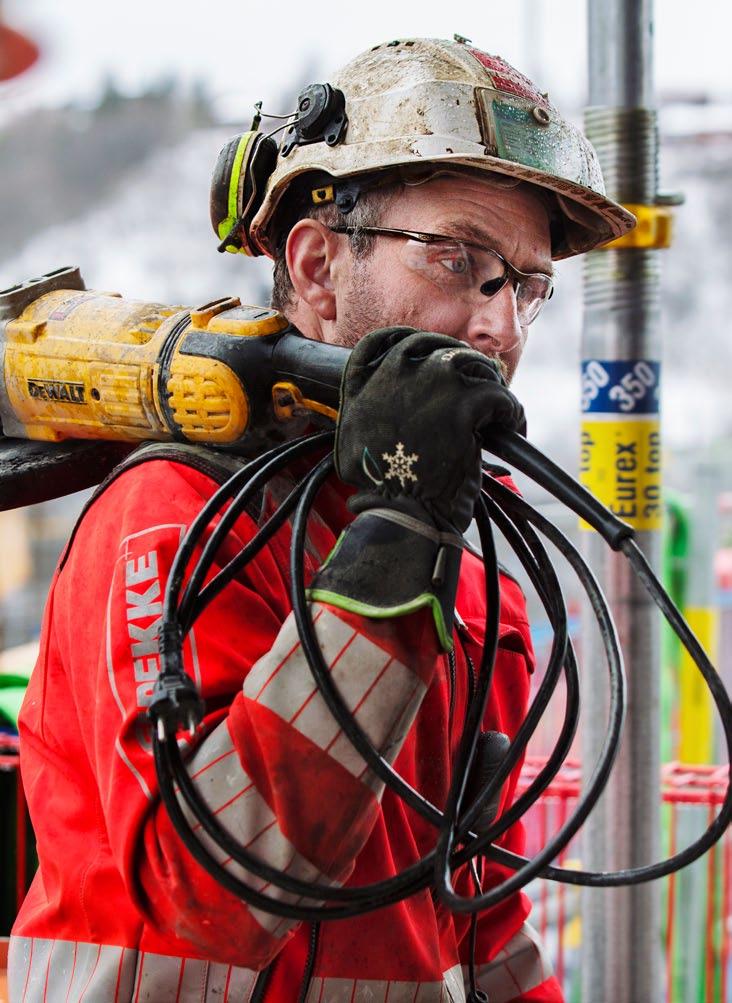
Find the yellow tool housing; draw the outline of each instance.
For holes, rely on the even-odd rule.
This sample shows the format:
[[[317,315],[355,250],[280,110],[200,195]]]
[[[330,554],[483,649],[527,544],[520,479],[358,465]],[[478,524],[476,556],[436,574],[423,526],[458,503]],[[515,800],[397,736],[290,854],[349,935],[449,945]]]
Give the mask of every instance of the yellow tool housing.
[[[339,377],[348,352],[319,345],[336,363],[323,382],[323,353],[319,351],[316,384],[298,369],[309,365],[315,345],[302,338],[280,313],[267,308],[244,306],[232,296],[195,308],[129,301],[114,293],[86,290],[77,269],[64,269],[0,293],[0,339],[3,379],[0,389],[0,414],[5,435],[49,441],[76,438],[126,441],[175,439],[228,447],[241,445],[254,423],[261,437],[307,413],[335,417]],[[292,400],[283,399],[283,387],[290,387]],[[286,437],[283,427],[275,438]]]

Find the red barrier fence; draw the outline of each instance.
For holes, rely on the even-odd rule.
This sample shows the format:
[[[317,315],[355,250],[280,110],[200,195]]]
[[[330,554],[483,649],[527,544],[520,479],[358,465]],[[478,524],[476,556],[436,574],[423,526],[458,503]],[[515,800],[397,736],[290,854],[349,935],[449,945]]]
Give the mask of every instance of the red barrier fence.
[[[681,872],[664,879],[664,944],[666,968],[666,1000],[670,1003],[732,1003],[732,835],[730,830],[703,858]],[[712,819],[723,801],[728,781],[728,767],[668,763],[662,769],[662,791],[665,855],[673,854],[696,838]],[[539,880],[528,890],[535,902],[533,918],[554,958],[556,971],[569,1001],[579,1000],[579,953],[581,949],[580,889],[573,886]],[[567,762],[541,799],[526,816],[527,854],[532,855],[561,827],[580,797],[581,765],[577,760]],[[556,861],[563,866],[581,867],[581,832]],[[544,757],[527,757],[518,791],[525,789],[545,764]]]

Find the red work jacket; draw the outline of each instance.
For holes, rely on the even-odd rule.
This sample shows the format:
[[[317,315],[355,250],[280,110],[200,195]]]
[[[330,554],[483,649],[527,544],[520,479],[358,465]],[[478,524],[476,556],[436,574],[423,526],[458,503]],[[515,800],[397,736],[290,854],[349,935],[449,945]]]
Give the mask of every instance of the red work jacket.
[[[39,658],[21,716],[22,773],[37,837],[40,868],[12,932],[9,966],[11,1001],[249,1001],[260,970],[274,961],[264,998],[273,1002],[298,999],[312,928],[248,907],[208,875],[183,846],[158,795],[146,709],[158,667],[157,638],[167,573],[186,528],[218,485],[208,475],[183,463],[154,459],[121,475],[90,505],[52,583],[43,626]],[[187,752],[189,773],[219,821],[263,860],[306,880],[354,886],[388,878],[433,849],[436,831],[375,778],[325,708],[304,660],[290,612],[288,571],[289,527],[285,528],[199,617],[184,646],[185,664],[206,700],[206,718]],[[436,805],[444,804],[468,695],[468,656],[478,666],[484,626],[483,575],[480,560],[464,554],[457,605],[460,627],[453,668],[438,648],[434,627],[426,611],[396,620],[374,621],[316,603],[312,608],[320,643],[335,680],[361,726],[409,783]],[[359,917],[320,925],[308,1001],[463,1001],[467,994],[468,918],[450,913],[426,889],[395,905]],[[480,917],[476,953],[478,981],[493,1002],[562,999],[530,924],[528,899],[517,894]],[[502,575],[500,643],[486,727],[514,735],[526,711],[532,655],[523,597],[516,583]],[[307,575],[323,561],[348,517],[338,481],[325,486],[309,524]],[[217,565],[225,564],[256,531],[256,522],[245,513],[227,539]],[[251,876],[209,843],[220,864],[268,894],[295,899]],[[503,846],[521,852],[524,834],[517,824],[502,839]],[[485,864],[484,889],[507,876],[496,864]],[[457,887],[464,895],[473,892],[466,873],[457,874]],[[516,771],[503,791],[502,806],[512,800]]]

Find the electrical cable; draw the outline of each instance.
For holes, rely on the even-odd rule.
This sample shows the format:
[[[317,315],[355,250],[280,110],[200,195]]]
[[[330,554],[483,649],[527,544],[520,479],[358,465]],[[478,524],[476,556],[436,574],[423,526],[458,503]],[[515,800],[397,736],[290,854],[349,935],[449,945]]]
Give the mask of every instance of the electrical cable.
[[[501,827],[509,828],[547,788],[559,771],[570,749],[578,725],[580,704],[578,667],[573,647],[567,635],[567,613],[556,573],[541,542],[528,524],[522,524],[520,531],[489,495],[484,492],[484,500],[490,516],[518,557],[544,607],[553,632],[552,645],[543,680],[554,677],[556,662],[563,658],[566,685],[564,722],[554,748],[540,771],[526,790],[501,816]],[[494,778],[491,787],[482,791],[466,815],[461,831],[464,836],[464,828],[473,824],[475,818],[500,786],[501,780],[499,776]],[[507,776],[516,764],[513,760],[503,761],[501,773]],[[532,712],[538,705],[532,704]]]
[[[332,439],[332,432],[325,432],[315,436],[306,436],[275,450],[271,459],[253,471],[249,481],[239,490],[212,533],[190,577],[180,603],[178,616],[184,630],[189,630],[190,626],[203,610],[259,551],[263,545],[257,535],[201,590],[202,583],[212,566],[219,549],[228,533],[255,493],[281,469],[305,453],[310,452],[319,444],[328,444]],[[301,481],[288,495],[266,523],[268,538],[275,533],[290,515],[305,486],[306,481]],[[194,548],[211,520],[210,515],[200,532],[197,526],[192,541]],[[213,496],[206,505],[212,505],[212,511],[220,507],[220,500]],[[313,443],[313,438],[317,438],[317,443]]]
[[[185,800],[204,829],[233,860],[248,867],[259,876],[274,884],[296,893],[306,891],[327,898],[353,900],[354,896],[370,896],[368,908],[376,908],[385,903],[385,895],[393,902],[414,890],[413,875],[419,876],[419,871],[415,868],[408,869],[400,878],[352,889],[334,889],[309,883],[304,886],[289,876],[280,875],[247,852],[243,853],[232,838],[209,813],[191,783],[180,762],[175,769],[175,776]],[[318,478],[318,468],[314,471],[309,484],[310,494],[314,497],[320,482],[331,471],[329,458],[322,464],[324,477]],[[292,549],[292,555],[302,554],[302,549],[298,546],[297,534],[304,531],[304,526],[296,526]],[[293,587],[296,594],[303,592],[297,577],[302,575],[302,569],[297,567],[293,573]],[[518,812],[522,804],[539,796],[540,789],[532,799],[530,791],[525,792],[521,799],[512,808]],[[306,514],[312,502],[312,497],[302,499],[300,512]],[[338,918],[364,911],[362,907],[349,909],[346,913],[338,909]],[[503,816],[499,823],[501,831],[511,823]],[[313,913],[306,909],[298,914],[303,918],[309,918]],[[170,757],[177,758],[177,747],[170,746]],[[330,918],[337,918],[332,909],[325,914]],[[423,867],[420,886],[426,885]],[[561,594],[557,587],[555,594],[562,605]],[[441,817],[440,812],[429,806],[437,815],[437,822]],[[557,757],[559,766],[563,756]],[[547,569],[554,573],[549,564]]]
[[[721,679],[682,615],[665,592],[636,543],[628,535],[618,539],[618,547],[628,558],[634,570],[700,671],[718,710],[727,745],[728,761],[732,755],[732,706]],[[704,853],[724,834],[732,816],[732,787],[728,781],[725,797],[718,813],[701,836],[684,849],[664,861],[613,872],[598,872],[552,868],[562,873],[562,879],[568,883],[598,887],[609,887],[639,883],[660,878],[691,863]],[[507,509],[517,509],[557,546],[566,558],[568,542],[550,522],[521,498],[496,482],[494,489]],[[572,482],[567,475],[559,470],[562,480]],[[558,467],[550,475],[557,478]]]
[[[196,858],[223,885],[249,903],[277,915],[313,921],[343,918],[386,906],[432,884],[453,910],[474,913],[507,897],[538,874],[554,880],[599,886],[634,883],[662,876],[695,859],[723,834],[732,810],[730,787],[718,816],[699,840],[666,861],[613,873],[572,871],[549,865],[579,829],[604,789],[618,749],[624,711],[624,674],[616,632],[600,588],[577,550],[550,522],[493,477],[484,476],[484,494],[476,511],[486,574],[486,634],[477,683],[469,703],[445,811],[440,811],[395,772],[355,721],[331,677],[320,650],[305,595],[304,549],[307,518],[320,488],[332,471],[332,455],[325,456],[293,490],[240,552],[201,589],[228,532],[257,491],[275,474],[302,456],[331,445],[332,431],[283,444],[241,469],[212,496],[195,519],[176,554],[166,588],[160,637],[162,667],[151,708],[155,762],[162,798],[183,841]],[[365,886],[344,888],[298,879],[266,864],[241,846],[216,819],[188,776],[175,736],[181,726],[199,722],[203,710],[192,682],[182,669],[182,640],[202,611],[269,541],[293,513],[291,548],[291,600],[302,648],[323,700],[354,747],[377,777],[439,831],[435,849],[396,876]],[[567,631],[566,611],[552,564],[532,525],[555,545],[577,573],[599,623],[609,671],[610,705],[606,735],[589,783],[568,820],[537,856],[529,860],[493,844],[541,795],[561,767],[575,733],[579,708],[578,664]],[[495,523],[517,555],[547,612],[554,635],[547,671],[519,729],[490,780],[463,811],[468,779],[489,695],[498,631],[499,594],[497,565],[490,522]],[[701,671],[722,718],[729,753],[732,748],[732,709],[719,677],[678,611],[668,598],[633,539],[633,531],[519,435],[492,432],[485,437],[488,449],[528,475],[588,521],[614,549],[622,551]],[[566,681],[565,715],[556,743],[542,770],[518,799],[482,833],[471,830],[482,811],[514,769],[549,702],[562,671]],[[507,865],[516,872],[495,888],[465,899],[453,891],[450,873],[481,853]],[[293,902],[266,895],[227,870],[193,832],[179,797],[219,850],[262,881],[298,898]],[[182,585],[196,548],[216,516],[219,521],[204,544],[181,597]]]
[[[259,485],[265,482],[289,462],[310,451],[318,445],[332,441],[333,433],[329,431],[312,436],[305,436],[292,442],[287,442],[271,450],[245,465],[218,489],[205,504],[190,526],[175,555],[166,586],[163,610],[164,622],[179,618],[176,610],[185,573],[192,554],[210,522],[227,503],[230,497],[243,485],[241,493],[247,493],[241,509]],[[188,613],[192,598],[186,595],[184,612]],[[268,477],[259,478],[262,471],[269,471]]]
[[[200,824],[232,859],[246,866],[259,876],[274,884],[296,893],[303,891],[303,886],[290,876],[280,874],[237,846],[232,838],[210,813],[190,782],[182,763],[176,745],[169,746],[168,763],[173,770],[181,792]],[[355,889],[333,889],[308,883],[304,889],[312,894],[318,893],[319,897],[350,899],[359,894],[372,896],[368,901],[367,908],[378,908],[389,901],[395,901],[417,890],[413,879],[420,877],[418,865],[408,869],[398,878]],[[322,480],[329,474],[330,458],[323,463],[323,476],[318,477],[319,469],[314,470],[308,482],[309,496],[302,499],[295,522],[292,550],[294,568],[293,575],[294,596],[302,594],[302,563],[296,560],[296,555],[302,555],[302,540],[298,540],[298,534],[304,538],[304,519]],[[320,914],[306,908],[296,911],[283,909],[271,902],[271,912],[306,919]],[[340,918],[363,911],[363,906],[340,910],[328,910],[326,914],[329,918]],[[441,813],[420,798],[415,795],[433,815],[433,824],[439,824]],[[236,887],[229,875],[226,886],[232,889]],[[250,901],[248,889],[240,889],[240,893]],[[199,863],[207,858],[199,847]],[[419,886],[425,886],[424,868]],[[327,666],[322,667],[329,684]],[[228,492],[222,490],[220,494],[224,500]],[[322,657],[315,641],[317,657]],[[503,817],[498,824],[503,828],[505,824]],[[383,766],[390,772],[390,766],[384,762]],[[345,715],[350,722],[350,716],[346,708]],[[431,855],[423,863],[431,863]],[[255,903],[262,906],[259,897]],[[381,759],[373,749],[372,754]]]
[[[610,672],[611,686],[609,724],[597,763],[587,786],[570,817],[539,853],[530,861],[516,855],[510,866],[516,871],[513,875],[483,894],[470,898],[457,895],[452,887],[445,847],[451,847],[455,837],[455,803],[449,804],[450,809],[441,838],[441,870],[437,872],[438,888],[441,899],[454,911],[468,912],[491,907],[525,885],[559,854],[578,830],[600,796],[607,782],[618,748],[622,725],[624,704],[624,679],[622,667],[622,658],[613,623],[603,597],[589,569],[569,541],[564,540],[567,557],[583,583],[601,623]],[[483,835],[470,845],[471,857],[485,840]],[[478,509],[478,525],[484,547],[486,543],[480,509]],[[487,490],[498,490],[514,495],[496,481],[490,488],[483,482]],[[493,848],[503,855],[509,852]],[[519,730],[526,724],[526,719]]]

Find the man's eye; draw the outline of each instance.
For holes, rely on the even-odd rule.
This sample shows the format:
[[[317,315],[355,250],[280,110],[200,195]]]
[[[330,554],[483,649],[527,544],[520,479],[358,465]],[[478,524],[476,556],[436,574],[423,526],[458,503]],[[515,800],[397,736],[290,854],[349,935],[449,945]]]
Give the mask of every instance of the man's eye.
[[[441,259],[441,264],[454,274],[466,274],[469,270],[469,264],[463,257],[448,257]]]
[[[453,250],[439,254],[436,258],[440,265],[453,275],[460,276],[466,276],[471,273],[472,263],[468,255]]]

